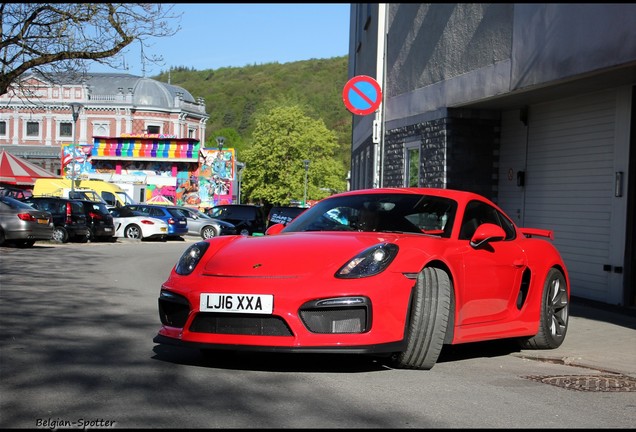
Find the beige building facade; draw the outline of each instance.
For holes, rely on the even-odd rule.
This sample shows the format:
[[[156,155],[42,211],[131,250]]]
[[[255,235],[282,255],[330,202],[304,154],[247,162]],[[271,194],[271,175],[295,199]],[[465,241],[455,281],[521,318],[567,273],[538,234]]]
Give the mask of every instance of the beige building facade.
[[[66,144],[74,142],[80,145],[92,145],[94,137],[153,136],[196,139],[203,144],[205,140],[205,128],[208,117],[204,100],[193,96],[183,88],[144,77],[117,73],[96,73],[87,75],[82,82],[65,81],[61,75],[51,79],[33,74],[25,76],[19,85],[0,97],[0,148],[36,164],[54,173],[61,173],[61,149]],[[75,123],[70,103],[78,103],[82,106]]]

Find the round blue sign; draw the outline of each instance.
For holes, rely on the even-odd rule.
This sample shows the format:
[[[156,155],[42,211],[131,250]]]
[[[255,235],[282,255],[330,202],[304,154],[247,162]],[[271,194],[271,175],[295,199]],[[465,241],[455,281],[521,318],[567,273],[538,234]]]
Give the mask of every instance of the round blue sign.
[[[380,86],[374,78],[367,76],[361,75],[352,78],[348,81],[343,90],[343,100],[348,110],[354,114],[361,115],[366,115],[372,113],[377,110],[382,101],[382,94]]]

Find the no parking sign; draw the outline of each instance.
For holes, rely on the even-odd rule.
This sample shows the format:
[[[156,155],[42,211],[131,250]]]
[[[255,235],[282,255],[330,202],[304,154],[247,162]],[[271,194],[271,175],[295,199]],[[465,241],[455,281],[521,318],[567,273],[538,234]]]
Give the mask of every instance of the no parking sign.
[[[343,90],[343,101],[348,110],[354,114],[361,115],[366,115],[372,113],[377,110],[382,101],[382,93],[379,83],[373,78],[365,75],[361,75],[352,78],[347,82]]]

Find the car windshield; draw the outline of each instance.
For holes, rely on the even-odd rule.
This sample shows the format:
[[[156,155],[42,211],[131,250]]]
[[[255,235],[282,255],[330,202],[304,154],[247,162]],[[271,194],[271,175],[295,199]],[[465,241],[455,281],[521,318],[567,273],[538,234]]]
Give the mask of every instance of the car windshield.
[[[194,218],[196,217],[204,219],[211,219],[211,217],[197,209],[191,208],[176,208],[177,211],[183,216],[187,218]]]
[[[180,209],[172,208],[167,208],[165,209],[169,214],[169,215],[175,218],[183,218],[187,216],[185,215],[178,210]]]
[[[115,217],[131,217],[141,215],[141,213],[134,211],[127,207],[120,207],[122,208],[110,209],[109,208],[109,212]]]
[[[225,206],[227,207],[219,206],[211,208],[210,216],[214,218],[225,219],[254,219],[256,212],[256,208],[252,207],[243,207],[238,205],[236,206]]]
[[[115,194],[119,197],[122,202],[124,202],[124,205],[135,204],[136,204],[136,200],[135,202],[126,192],[115,192]]]
[[[212,218],[208,215],[204,213],[199,210],[193,210],[193,214],[194,214],[200,218],[206,219],[210,219]]]
[[[435,196],[407,194],[365,194],[328,198],[318,203],[301,214],[288,225],[282,232],[323,231],[402,232],[437,235],[443,237],[450,237],[452,224],[456,213],[457,203],[451,199]]]
[[[20,201],[8,196],[0,196],[0,201],[12,208],[14,209],[33,210],[34,208],[30,205]]]
[[[98,212],[102,214],[109,214],[108,208],[107,208],[105,204],[101,203],[93,202],[86,201],[88,202],[84,202],[84,205],[89,207],[88,208]]]

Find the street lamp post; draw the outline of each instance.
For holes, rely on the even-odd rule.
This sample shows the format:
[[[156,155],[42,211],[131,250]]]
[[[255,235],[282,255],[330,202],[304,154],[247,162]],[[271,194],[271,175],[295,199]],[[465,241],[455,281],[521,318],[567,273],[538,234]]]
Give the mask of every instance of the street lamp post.
[[[308,171],[310,162],[311,161],[307,159],[303,161],[305,173],[304,186],[304,193],[303,206],[306,207],[307,199],[307,189],[308,175]]]
[[[76,137],[77,121],[79,117],[80,112],[83,107],[82,103],[75,102],[69,103],[72,113],[73,122],[72,145],[72,151],[71,155],[72,159],[71,187],[72,195],[74,195],[75,187],[75,156],[76,142],[75,144]]]
[[[237,161],[236,163],[237,171],[237,190],[238,188],[237,195],[237,204],[241,204],[241,190],[242,174],[243,170],[245,167],[245,163]]]

